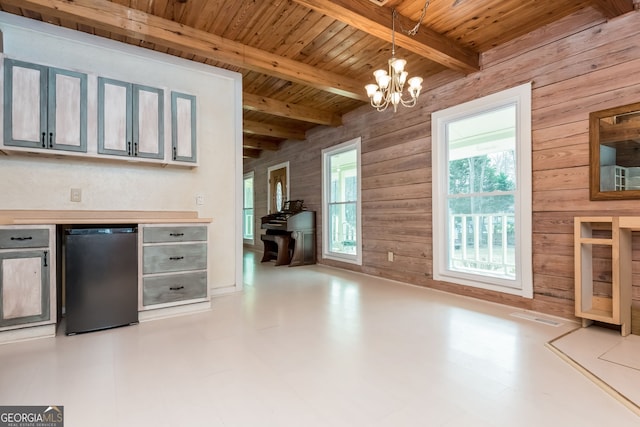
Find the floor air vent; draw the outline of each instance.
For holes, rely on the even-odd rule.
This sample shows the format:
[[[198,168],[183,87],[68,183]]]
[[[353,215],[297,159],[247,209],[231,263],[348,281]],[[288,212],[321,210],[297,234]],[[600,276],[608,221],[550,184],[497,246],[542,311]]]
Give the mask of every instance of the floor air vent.
[[[533,313],[521,312],[515,312],[510,314],[512,316],[528,320],[533,321],[551,326],[558,327],[563,325],[563,323],[557,321],[552,319],[542,317]]]

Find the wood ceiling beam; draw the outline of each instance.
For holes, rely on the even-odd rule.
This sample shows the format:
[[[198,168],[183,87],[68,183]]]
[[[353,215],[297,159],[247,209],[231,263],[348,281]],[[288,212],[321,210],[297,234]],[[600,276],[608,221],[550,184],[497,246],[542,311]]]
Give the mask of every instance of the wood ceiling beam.
[[[594,8],[602,13],[607,19],[611,19],[623,14],[630,12],[634,10],[634,0],[590,0]]]
[[[243,133],[267,136],[278,138],[281,138],[297,140],[305,140],[305,132],[287,127],[247,120],[243,120]]]
[[[281,117],[287,118],[323,125],[336,127],[341,125],[342,121],[340,116],[331,112],[311,108],[267,98],[252,94],[243,93],[243,108],[249,110],[256,111]]]
[[[248,137],[244,136],[243,139],[243,148],[248,148],[258,150],[264,150],[275,151],[279,150],[279,146],[280,146],[279,142],[275,141],[268,141],[263,139]]]
[[[261,151],[261,150],[254,149],[248,148],[243,148],[243,158],[259,158]]]
[[[293,0],[297,3],[324,14],[376,37],[391,43],[392,39],[391,26],[392,8],[377,6],[367,0]],[[480,70],[478,53],[459,44],[422,25],[415,36],[409,36],[399,31],[395,32],[395,44],[408,50],[454,70],[468,74]],[[605,4],[605,0],[598,1]]]
[[[367,102],[368,100],[360,82],[344,76],[321,70],[311,66],[230,40],[134,9],[104,0],[3,0],[3,4],[18,7],[45,15],[61,19],[72,19],[81,24],[92,26],[102,30],[194,54],[213,60],[309,86],[342,96]]]

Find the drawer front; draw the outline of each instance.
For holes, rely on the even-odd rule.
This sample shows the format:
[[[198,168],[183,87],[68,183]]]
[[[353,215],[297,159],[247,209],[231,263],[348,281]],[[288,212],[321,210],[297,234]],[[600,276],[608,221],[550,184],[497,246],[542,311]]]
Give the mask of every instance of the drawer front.
[[[193,241],[207,241],[207,226],[176,226],[174,227],[145,227],[143,234],[143,242],[146,243],[182,242]]]
[[[0,249],[30,248],[41,247],[49,247],[49,229],[0,229]]]
[[[198,272],[194,273],[175,274],[166,276],[149,277],[143,278],[143,305],[146,306],[158,304],[190,300],[198,298],[205,298],[207,294],[207,276],[206,272]]]
[[[207,243],[201,244],[165,245],[151,246],[145,246],[143,249],[143,273],[146,274],[195,270],[205,270],[207,267]]]

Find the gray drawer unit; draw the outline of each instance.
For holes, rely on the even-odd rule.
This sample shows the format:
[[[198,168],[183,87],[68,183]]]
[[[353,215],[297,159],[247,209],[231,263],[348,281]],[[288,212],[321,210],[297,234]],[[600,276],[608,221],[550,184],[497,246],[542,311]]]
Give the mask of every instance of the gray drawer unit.
[[[201,272],[176,274],[161,276],[145,277],[143,280],[143,306],[159,304],[190,300],[207,297],[207,273],[204,271]]]
[[[176,226],[174,227],[145,227],[143,234],[143,243],[156,243],[174,242],[207,241],[207,226]]]
[[[199,243],[197,244],[185,244],[169,245],[147,246],[143,247],[143,273],[147,274],[173,272],[179,271],[202,270],[207,270],[207,243]]]
[[[0,249],[15,249],[28,248],[49,247],[49,229],[2,229],[0,232]]]

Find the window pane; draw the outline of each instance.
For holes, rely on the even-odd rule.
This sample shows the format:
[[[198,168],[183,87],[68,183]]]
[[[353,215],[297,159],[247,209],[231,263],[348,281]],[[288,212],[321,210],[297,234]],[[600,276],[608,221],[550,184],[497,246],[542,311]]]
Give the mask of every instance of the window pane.
[[[253,178],[245,178],[244,181],[244,207],[247,208],[253,208]]]
[[[243,202],[244,206],[243,213],[243,239],[253,240],[254,236],[254,211],[253,207],[254,201],[254,193],[253,188],[254,178],[250,176],[244,178],[243,182],[244,182]]]
[[[449,161],[449,194],[460,194],[483,193],[498,191],[510,191],[515,190],[516,185],[515,180],[515,150],[511,150],[474,157],[470,157]]]
[[[331,155],[330,160],[331,186],[330,203],[353,201],[357,200],[357,175],[356,150],[350,150],[337,154]]]
[[[254,234],[253,230],[254,226],[254,218],[253,209],[244,209],[243,222],[243,239],[253,239]]]
[[[329,230],[329,239],[330,252],[346,254],[356,254],[356,203],[346,203],[342,204],[329,204],[329,216],[328,220]]]
[[[516,129],[515,106],[511,105],[506,107],[450,122],[447,131],[449,188],[448,209],[448,266],[450,270],[514,280],[516,276],[515,265],[515,208],[513,192],[516,188],[515,136]]]
[[[493,276],[511,280],[515,279],[515,216],[513,212],[514,196],[505,196],[481,197],[454,199],[449,201],[449,224],[448,228],[449,252],[449,266],[450,270]]]

